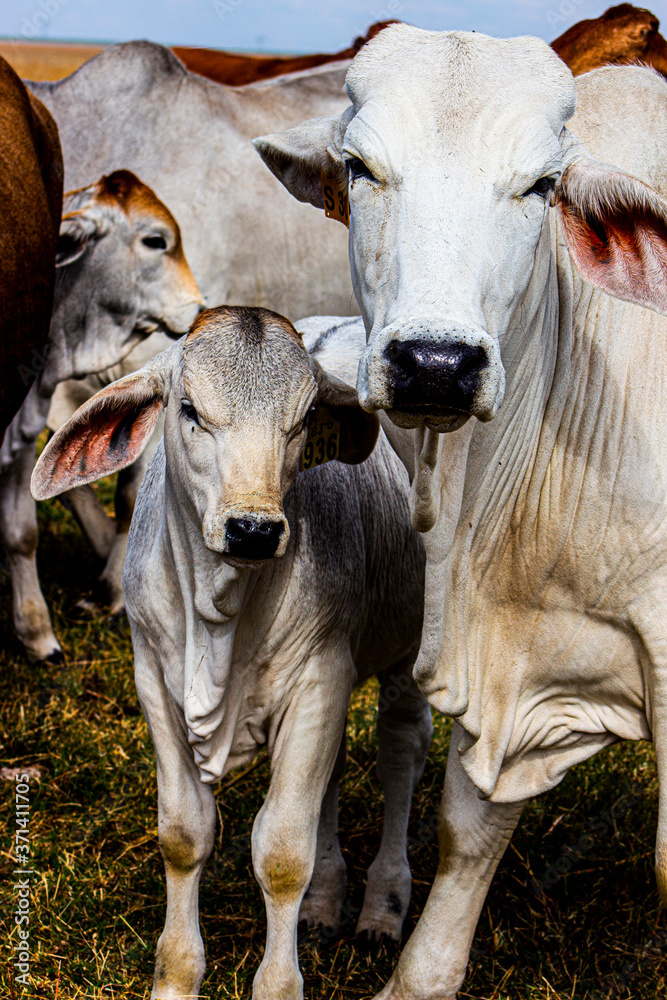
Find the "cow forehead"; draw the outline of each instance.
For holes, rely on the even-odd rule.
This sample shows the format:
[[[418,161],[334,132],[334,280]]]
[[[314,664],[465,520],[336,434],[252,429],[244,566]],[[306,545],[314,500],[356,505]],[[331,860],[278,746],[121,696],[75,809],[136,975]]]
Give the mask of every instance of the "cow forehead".
[[[211,418],[223,423],[244,413],[262,414],[269,421],[279,420],[279,413],[295,409],[304,395],[314,391],[315,383],[306,351],[298,334],[287,320],[267,310],[236,307],[220,307],[202,312],[195,322],[183,346],[182,384],[184,389],[194,391]]]
[[[431,32],[401,24],[389,27],[364,47],[351,64],[346,77],[346,89],[357,113],[367,104],[383,105],[392,111],[396,121],[417,128],[428,126],[463,132],[482,115],[487,121],[522,115],[545,118],[557,136],[576,108],[576,90],[571,72],[544,41],[531,37],[499,39],[476,33],[458,32]]]

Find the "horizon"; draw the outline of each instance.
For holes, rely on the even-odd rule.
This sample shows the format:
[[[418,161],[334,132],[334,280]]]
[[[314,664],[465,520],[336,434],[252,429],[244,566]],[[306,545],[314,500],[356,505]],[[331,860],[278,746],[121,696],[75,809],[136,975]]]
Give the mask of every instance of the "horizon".
[[[341,0],[333,7],[323,7],[314,0],[282,0],[278,3],[267,0],[162,0],[138,6],[134,0],[117,0],[112,10],[103,0],[13,0],[0,11],[0,36],[9,41],[58,42],[76,44],[107,44],[141,38],[167,45],[194,45],[241,51],[282,53],[335,52],[348,46],[375,21],[397,19],[431,30],[474,30],[503,37],[530,33],[551,42],[577,21],[600,16],[611,4],[592,0],[509,0],[500,4],[493,0],[472,0],[468,3],[432,0]],[[665,0],[651,4],[656,16],[667,15]]]

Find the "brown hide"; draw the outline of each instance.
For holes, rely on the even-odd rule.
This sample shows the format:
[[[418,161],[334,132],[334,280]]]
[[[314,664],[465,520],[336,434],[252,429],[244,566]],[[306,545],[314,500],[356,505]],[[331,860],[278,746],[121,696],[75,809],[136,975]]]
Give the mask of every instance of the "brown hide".
[[[50,114],[40,102],[29,94],[19,78],[6,61],[0,58],[0,439],[22,402],[43,361],[42,352],[49,331],[55,276],[55,259],[62,207],[63,164],[57,128]]]
[[[301,71],[339,60],[352,59],[363,45],[391,22],[379,22],[372,25],[365,36],[358,37],[349,48],[336,53],[298,56],[253,56],[241,55],[204,48],[180,47],[173,47],[172,51],[185,65],[191,71],[220,83],[233,86],[239,86],[293,72]]]
[[[392,21],[372,24],[365,36],[359,36],[350,47],[339,52],[298,56],[258,56],[239,54],[214,49],[177,46],[171,49],[191,71],[220,83],[233,86],[239,86],[293,72],[323,65],[330,62],[353,58],[362,46]],[[32,80],[57,80],[71,74],[90,58],[102,51],[103,46],[8,41],[0,43],[0,55],[7,59],[22,78]]]
[[[649,11],[625,3],[610,8],[597,19],[584,20],[574,25],[552,43],[552,47],[570,68],[575,76],[607,64],[633,64],[640,63],[652,66],[667,77],[667,44],[659,32],[659,19]]]

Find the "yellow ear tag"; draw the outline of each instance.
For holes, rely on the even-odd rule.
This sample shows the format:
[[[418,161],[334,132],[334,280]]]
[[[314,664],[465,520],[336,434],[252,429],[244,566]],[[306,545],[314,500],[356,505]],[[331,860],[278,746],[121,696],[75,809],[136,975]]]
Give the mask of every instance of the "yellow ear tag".
[[[322,176],[321,181],[322,193],[326,218],[334,219],[340,222],[349,228],[350,216],[348,191],[346,183],[342,185],[336,180]]]
[[[340,447],[340,422],[333,417],[328,409],[322,406],[318,406],[308,429],[307,438],[300,457],[299,471],[303,472],[320,465],[338,458]]]

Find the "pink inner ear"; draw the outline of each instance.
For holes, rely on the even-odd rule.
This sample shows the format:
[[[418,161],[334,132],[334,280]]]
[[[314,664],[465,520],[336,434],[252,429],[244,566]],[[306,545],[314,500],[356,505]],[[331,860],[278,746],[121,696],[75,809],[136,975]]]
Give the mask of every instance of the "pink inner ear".
[[[584,278],[599,288],[622,299],[667,312],[667,226],[664,219],[643,204],[605,206],[595,210],[586,210],[563,199],[558,203],[568,245],[578,269]]]
[[[145,402],[130,398],[122,399],[121,405],[112,397],[87,416],[84,423],[72,427],[64,440],[58,440],[58,434],[48,446],[52,453],[52,462],[43,469],[49,484],[49,495],[55,495],[77,485],[94,481],[121,469],[135,461],[145,446],[156,425],[162,405],[162,399],[157,397]]]

